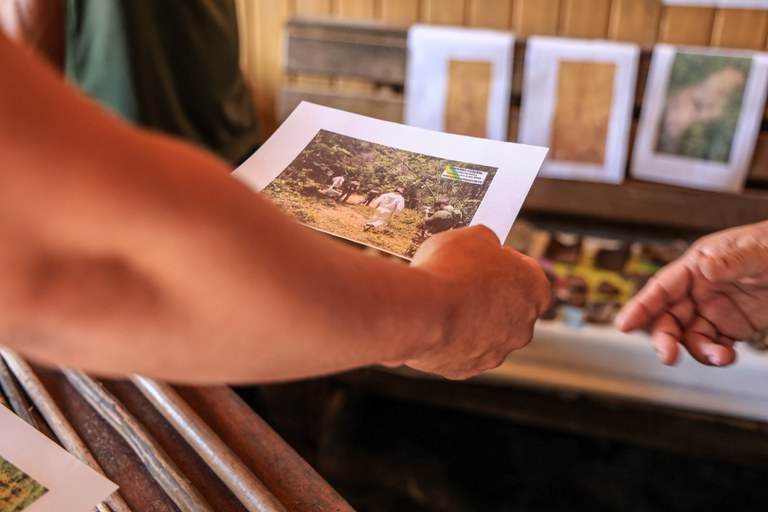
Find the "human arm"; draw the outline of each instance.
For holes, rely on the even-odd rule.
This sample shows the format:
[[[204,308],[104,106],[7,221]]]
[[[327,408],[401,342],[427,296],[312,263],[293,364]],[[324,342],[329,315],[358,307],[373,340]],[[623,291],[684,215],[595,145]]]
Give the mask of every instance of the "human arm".
[[[227,164],[183,143],[121,123],[66,86],[56,74],[0,37],[0,167],[0,340],[37,361],[73,366],[104,374],[142,373],[154,377],[187,382],[263,382],[323,374],[376,363],[404,362],[416,368],[454,378],[468,377],[499,363],[510,350],[524,346],[530,340],[533,322],[548,303],[548,286],[542,271],[532,260],[502,248],[493,233],[479,226],[429,241],[410,267],[381,258],[373,258],[291,221],[270,204],[229,176]],[[338,324],[338,307],[346,308],[343,329]]]
[[[736,360],[735,342],[749,338],[751,334],[768,328],[768,222],[760,222],[718,232],[700,239],[681,257],[662,269],[623,309],[617,318],[616,324],[623,331],[634,330],[650,324],[654,346],[664,364],[674,364],[678,357],[680,344],[700,363],[725,367]]]

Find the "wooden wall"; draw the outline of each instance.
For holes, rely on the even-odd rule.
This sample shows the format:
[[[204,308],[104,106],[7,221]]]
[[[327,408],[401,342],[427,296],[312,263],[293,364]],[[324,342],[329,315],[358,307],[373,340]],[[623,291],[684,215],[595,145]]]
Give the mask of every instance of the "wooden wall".
[[[379,21],[391,24],[407,25],[415,22],[472,26],[512,30],[519,36],[539,34],[636,42],[648,50],[657,42],[700,45],[733,48],[768,49],[768,11],[762,10],[705,8],[678,6],[662,6],[660,0],[236,0],[240,16],[243,67],[252,84],[258,109],[265,127],[264,136],[268,136],[276,126],[276,99],[281,83],[318,80],[312,77],[285,76],[281,69],[285,21],[296,16],[317,16]],[[367,88],[369,84],[340,79],[332,82],[330,86],[341,88]]]

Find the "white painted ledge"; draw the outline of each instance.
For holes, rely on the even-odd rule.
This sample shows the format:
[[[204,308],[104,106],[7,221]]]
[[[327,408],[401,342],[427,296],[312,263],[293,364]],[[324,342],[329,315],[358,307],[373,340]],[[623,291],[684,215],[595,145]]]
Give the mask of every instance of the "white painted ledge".
[[[676,367],[667,367],[658,361],[647,335],[642,333],[624,334],[612,327],[587,325],[579,328],[566,327],[560,321],[538,321],[533,341],[527,348],[512,353],[501,367],[485,373],[481,379],[498,384],[521,383],[543,387],[602,394],[680,408],[763,421],[768,421],[768,352],[758,353],[746,345],[739,347],[739,358],[735,364],[726,368],[707,367],[696,362],[685,353]]]

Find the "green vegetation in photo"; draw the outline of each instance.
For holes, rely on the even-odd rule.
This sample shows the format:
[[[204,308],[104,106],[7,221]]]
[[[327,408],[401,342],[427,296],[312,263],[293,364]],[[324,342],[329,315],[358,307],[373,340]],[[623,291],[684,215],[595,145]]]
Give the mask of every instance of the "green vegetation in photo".
[[[682,52],[675,55],[667,90],[665,109],[661,118],[656,148],[658,152],[685,157],[726,163],[729,159],[735,132],[740,116],[746,84],[752,62],[750,58],[695,54]]]
[[[0,512],[21,512],[30,505],[47,492],[47,489],[9,462],[0,457]]]
[[[496,169],[464,162],[458,162],[389,147],[321,129],[310,143],[279,176],[264,189],[265,194],[300,222],[317,229],[401,255],[405,255],[425,216],[425,208],[433,206],[436,200],[444,199],[460,211],[466,224],[473,218],[495,175]],[[406,208],[393,215],[387,224],[378,229],[362,230],[375,209],[364,203],[365,196],[373,197],[401,189]],[[450,166],[488,173],[485,181],[479,185],[443,178],[443,173]],[[354,191],[344,202],[324,195],[335,176],[343,176],[347,185],[354,183]]]

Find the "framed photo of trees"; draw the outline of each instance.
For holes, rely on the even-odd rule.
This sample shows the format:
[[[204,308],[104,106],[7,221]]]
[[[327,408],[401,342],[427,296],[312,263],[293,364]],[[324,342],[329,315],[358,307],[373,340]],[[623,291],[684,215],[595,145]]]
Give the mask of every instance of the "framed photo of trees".
[[[764,110],[768,80],[768,55],[760,53],[656,45],[653,55],[635,143],[631,171],[634,178],[695,188],[731,192],[742,190],[751,161]]]
[[[543,148],[441,133],[373,119],[303,102],[269,140],[250,158],[235,171],[235,175],[270,199],[300,222],[321,231],[409,259],[427,237],[442,231],[477,224],[487,225],[504,241],[546,153]]]
[[[527,40],[524,78],[518,140],[522,143],[549,146],[550,152],[542,167],[540,175],[546,177],[620,183],[624,178],[640,47],[630,44],[547,37],[531,37]]]

